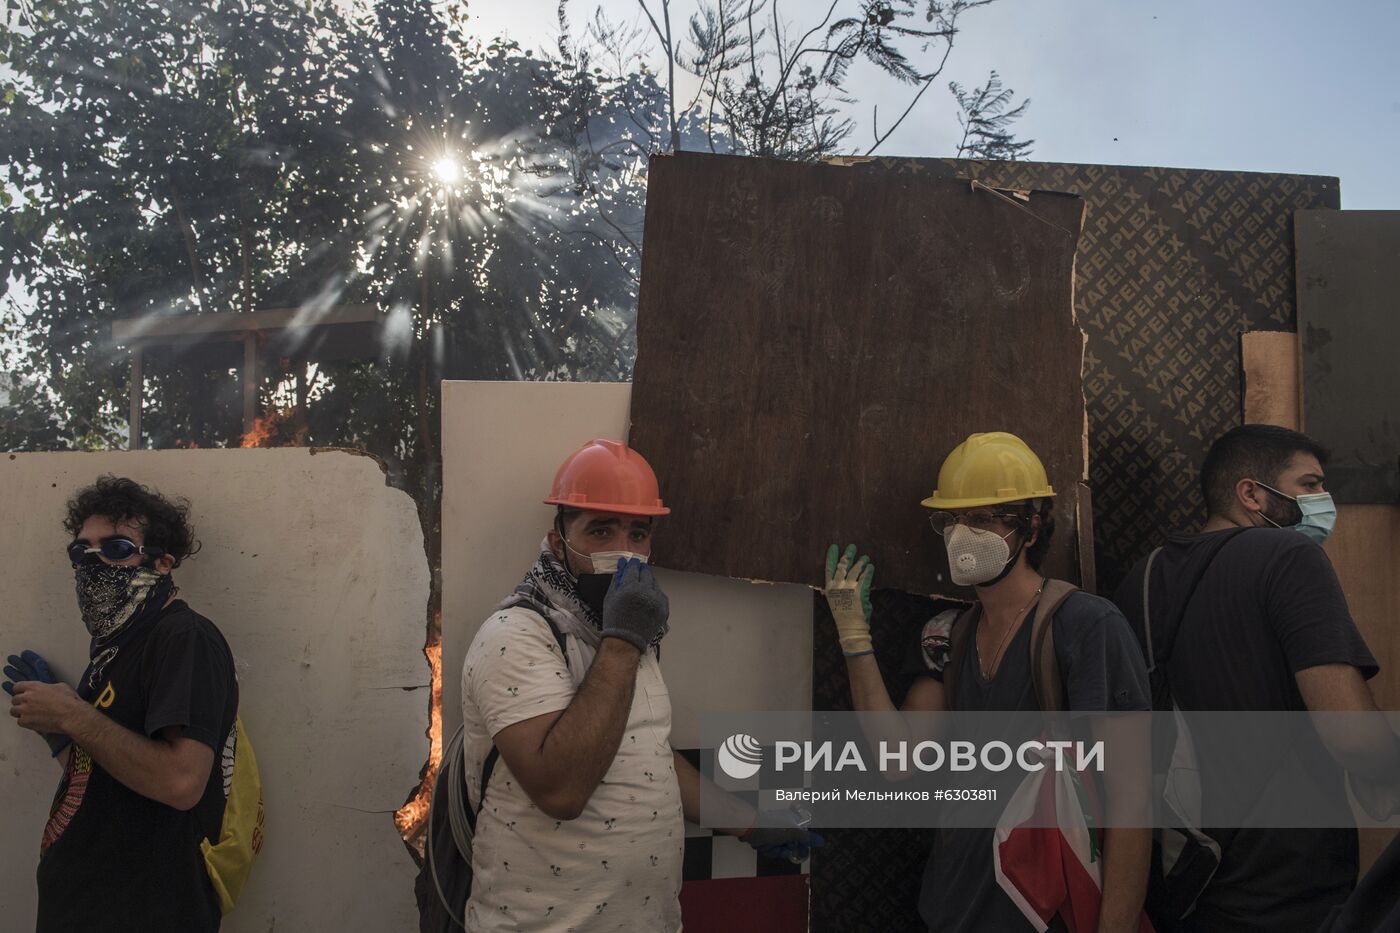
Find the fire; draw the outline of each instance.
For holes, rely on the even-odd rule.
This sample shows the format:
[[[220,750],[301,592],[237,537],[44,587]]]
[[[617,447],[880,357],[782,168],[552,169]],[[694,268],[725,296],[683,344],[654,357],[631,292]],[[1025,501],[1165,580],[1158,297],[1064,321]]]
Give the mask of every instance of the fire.
[[[430,719],[427,734],[430,740],[429,757],[423,770],[420,784],[414,795],[394,815],[395,824],[401,836],[421,857],[423,853],[427,821],[433,786],[441,759],[443,746],[441,692],[441,613],[434,619],[434,629],[424,650],[431,669],[431,690]]]
[[[255,419],[253,426],[243,437],[240,444],[241,448],[265,448],[295,446],[304,446],[308,428],[304,418],[299,417],[295,408],[287,408],[269,412]]]

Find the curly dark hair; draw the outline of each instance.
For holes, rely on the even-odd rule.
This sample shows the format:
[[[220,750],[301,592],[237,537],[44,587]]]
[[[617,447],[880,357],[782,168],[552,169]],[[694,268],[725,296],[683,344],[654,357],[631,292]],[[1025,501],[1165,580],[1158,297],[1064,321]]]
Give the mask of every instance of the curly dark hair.
[[[1042,563],[1049,550],[1055,529],[1055,523],[1053,515],[1053,500],[1049,498],[1042,498],[1037,505],[1030,501],[1022,501],[1016,504],[1020,506],[1020,517],[1017,530],[1028,537],[1033,527],[1032,517],[1039,515],[1040,519],[1039,533],[1034,543],[1025,548],[1027,561],[1032,569],[1039,571]]]
[[[109,474],[99,477],[93,484],[78,491],[68,502],[63,526],[70,535],[76,537],[86,520],[94,515],[104,517],[115,523],[130,522],[142,527],[145,544],[158,547],[174,559],[174,566],[196,553],[200,547],[189,519],[190,503],[184,498],[172,500],[130,479]]]

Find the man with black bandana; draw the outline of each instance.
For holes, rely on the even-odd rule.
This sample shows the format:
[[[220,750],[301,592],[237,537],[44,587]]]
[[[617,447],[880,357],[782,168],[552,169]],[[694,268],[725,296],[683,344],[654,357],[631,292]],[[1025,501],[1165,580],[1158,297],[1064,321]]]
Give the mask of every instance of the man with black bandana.
[[[685,817],[698,818],[702,777],[670,744],[671,704],[659,665],[659,644],[668,629],[669,605],[648,566],[654,517],[667,514],[654,472],[641,455],[619,442],[593,439],[563,463],[545,502],[557,508],[538,559],[512,595],[483,623],[468,651],[462,672],[463,740],[468,805],[478,812],[472,850],[473,883],[465,911],[465,930],[678,930]],[[753,828],[753,809],[733,798],[719,797],[732,832],[765,856],[802,858],[821,838],[797,828]]]
[[[225,806],[224,767],[215,767],[216,754],[230,767],[239,697],[231,653],[219,629],[178,598],[171,572],[196,549],[186,504],[172,502],[129,479],[105,476],[70,499],[64,526],[73,539],[66,553],[74,568],[79,609],[91,637],[90,660],[75,689],[55,679],[43,657],[32,651],[10,656],[3,688],[12,695],[11,717],[45,738],[64,771],[40,845],[37,931],[214,931],[220,926],[221,906],[200,841],[218,839]]]

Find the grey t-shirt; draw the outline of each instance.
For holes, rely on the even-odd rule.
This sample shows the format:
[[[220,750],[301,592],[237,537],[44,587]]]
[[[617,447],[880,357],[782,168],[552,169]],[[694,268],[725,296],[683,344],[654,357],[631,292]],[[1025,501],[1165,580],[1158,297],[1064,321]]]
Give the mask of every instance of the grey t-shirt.
[[[1148,677],[1142,651],[1120,611],[1107,600],[1080,591],[1067,598],[1051,621],[1055,650],[1070,711],[1139,711],[1151,709]],[[925,871],[920,897],[920,915],[935,933],[1010,933],[1034,929],[996,882],[993,860],[993,830],[989,828],[939,828]],[[957,710],[1032,711],[1038,710],[1031,679],[1030,634],[1035,613],[1030,614],[1012,638],[992,679],[983,678],[974,637],[958,679]],[[942,681],[947,655],[946,631],[951,619],[945,615],[926,623],[907,659],[906,670]],[[1008,800],[1016,784],[999,789],[998,800]],[[1016,782],[1021,776],[1012,770],[1003,773],[1007,781]],[[1027,728],[1034,728],[1038,717],[1027,716]],[[1027,737],[996,736],[1007,742]],[[1063,929],[1057,917],[1050,930]]]

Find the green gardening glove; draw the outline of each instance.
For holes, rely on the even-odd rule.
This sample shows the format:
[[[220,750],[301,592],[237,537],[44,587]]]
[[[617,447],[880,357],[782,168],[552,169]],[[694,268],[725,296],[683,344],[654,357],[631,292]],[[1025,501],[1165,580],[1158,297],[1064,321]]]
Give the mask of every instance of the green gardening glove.
[[[870,628],[871,609],[870,592],[875,569],[866,555],[856,559],[857,547],[850,543],[842,553],[834,543],[829,547],[826,557],[824,593],[836,624],[839,639],[844,655],[850,657],[873,653]]]

